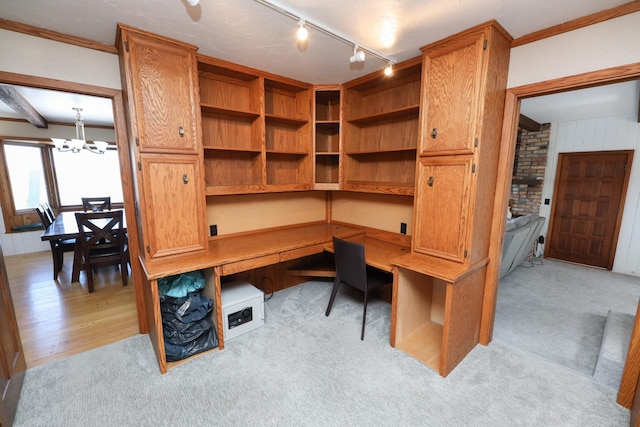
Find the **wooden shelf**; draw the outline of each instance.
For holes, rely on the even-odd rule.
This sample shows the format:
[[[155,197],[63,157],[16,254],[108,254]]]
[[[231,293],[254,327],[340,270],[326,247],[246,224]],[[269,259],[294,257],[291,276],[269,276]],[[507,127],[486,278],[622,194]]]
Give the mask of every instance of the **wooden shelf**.
[[[394,66],[394,77],[387,78],[375,73],[344,84],[343,125],[343,188],[353,191],[368,191],[376,193],[403,194],[413,194],[416,166],[420,109],[420,90],[422,63],[419,57]]]
[[[305,120],[296,118],[281,116],[270,114],[265,114],[265,119],[267,123],[274,123],[293,126],[298,127],[302,126],[308,123],[308,120]]]
[[[442,352],[442,348],[443,326],[434,322],[430,321],[424,324],[405,337],[400,341],[396,343],[396,347],[404,352],[420,361],[438,372],[440,371],[440,360]]]
[[[380,112],[375,114],[349,119],[347,122],[358,125],[365,125],[376,124],[383,120],[403,119],[411,117],[418,118],[420,106],[418,104],[387,111]]]
[[[314,110],[315,124],[314,128],[315,166],[314,180],[316,189],[327,190],[338,190],[340,186],[340,171],[341,157],[340,153],[341,141],[341,125],[340,121],[341,111],[341,87],[337,85],[326,85],[314,88]]]
[[[223,115],[234,117],[244,118],[251,119],[256,119],[260,117],[260,112],[254,112],[234,109],[230,108],[220,107],[208,104],[201,104],[201,110],[203,113],[207,113]]]

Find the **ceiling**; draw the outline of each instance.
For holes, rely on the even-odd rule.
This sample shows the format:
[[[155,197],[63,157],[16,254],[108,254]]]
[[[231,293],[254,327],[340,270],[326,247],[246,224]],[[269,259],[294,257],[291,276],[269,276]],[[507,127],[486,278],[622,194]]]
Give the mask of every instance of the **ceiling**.
[[[0,1],[0,17],[10,20],[111,45],[115,43],[117,23],[122,23],[196,45],[199,53],[311,83],[342,83],[383,68],[387,63],[369,53],[364,63],[351,64],[348,59],[353,53],[353,46],[314,29],[309,28],[309,39],[302,45],[294,39],[297,21],[254,0],[201,0],[193,8],[184,0],[57,0],[53,2],[38,0]],[[457,32],[494,18],[515,38],[574,19],[623,4],[630,0],[429,0],[268,0],[272,4],[363,47],[373,50],[394,63],[420,55],[420,47]],[[72,106],[81,106],[86,124],[104,124],[111,113],[90,99],[79,95],[45,93],[22,87],[21,92],[48,121],[74,121]],[[542,123],[552,121],[549,117],[562,117],[564,113],[543,114],[544,107],[536,106],[536,112],[532,109],[531,118]],[[11,116],[12,110],[0,102],[0,117]],[[617,92],[618,97],[639,91],[637,83],[632,90],[623,89]],[[569,104],[584,105],[581,101],[570,100]],[[638,98],[636,94],[634,106],[637,113]],[[553,101],[551,105],[558,107],[560,102]]]

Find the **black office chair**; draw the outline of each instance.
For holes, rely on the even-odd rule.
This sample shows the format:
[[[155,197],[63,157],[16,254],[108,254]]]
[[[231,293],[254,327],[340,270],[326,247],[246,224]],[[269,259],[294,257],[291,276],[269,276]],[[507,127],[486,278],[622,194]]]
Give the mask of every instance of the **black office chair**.
[[[329,316],[336,295],[341,284],[343,283],[356,288],[364,292],[364,302],[362,324],[361,340],[364,340],[364,334],[366,318],[367,301],[370,291],[392,282],[392,275],[383,271],[367,266],[365,262],[365,249],[363,244],[346,241],[333,236],[333,240],[336,275],[329,303],[325,315]]]
[[[114,211],[78,213],[75,214],[79,232],[78,244],[80,245],[81,257],[80,268],[85,270],[87,276],[89,293],[94,292],[93,267],[103,265],[119,265],[123,286],[127,286],[128,268],[128,245],[125,231],[123,229],[123,210]]]
[[[62,269],[64,258],[64,252],[71,252],[75,250],[76,240],[74,239],[61,239],[59,240],[50,240],[51,251],[53,260],[53,276],[54,280],[57,280],[58,274]],[[52,221],[46,212],[44,207],[42,205],[35,208],[35,209],[40,218],[44,231],[51,225]]]
[[[109,195],[105,197],[82,197],[82,202],[84,213],[89,211],[94,212],[101,212],[105,210],[111,210],[111,200]]]

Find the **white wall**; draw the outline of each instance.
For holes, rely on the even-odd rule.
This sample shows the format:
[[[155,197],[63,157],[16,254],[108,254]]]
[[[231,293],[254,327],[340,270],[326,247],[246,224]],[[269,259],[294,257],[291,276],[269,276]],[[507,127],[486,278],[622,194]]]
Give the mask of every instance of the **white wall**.
[[[607,117],[558,123],[552,123],[551,128],[549,148],[542,197],[552,199],[559,153],[603,151],[608,150],[636,150],[631,170],[613,269],[614,272],[636,276],[640,276],[640,222],[636,219],[640,218],[640,134],[640,124],[637,119],[637,115],[629,116]],[[550,219],[551,211],[551,205],[542,204],[539,214]],[[543,229],[542,234],[546,236],[548,227],[548,221]]]
[[[508,82],[507,87],[511,88],[524,85],[640,62],[640,44],[638,40],[640,33],[640,12],[634,13],[524,45],[511,49]]]

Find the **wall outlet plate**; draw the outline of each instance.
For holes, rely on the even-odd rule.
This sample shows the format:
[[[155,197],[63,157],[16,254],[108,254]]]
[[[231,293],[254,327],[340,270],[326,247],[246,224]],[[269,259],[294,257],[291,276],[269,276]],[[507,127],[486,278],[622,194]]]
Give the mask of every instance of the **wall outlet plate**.
[[[210,225],[210,236],[217,236],[217,225],[213,224],[215,225]]]
[[[400,227],[400,233],[402,234],[406,234],[407,232],[407,224],[401,222]]]

